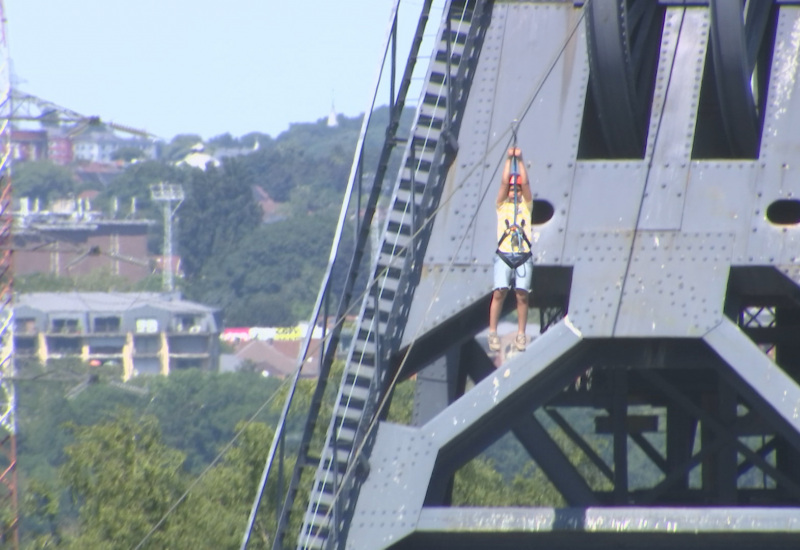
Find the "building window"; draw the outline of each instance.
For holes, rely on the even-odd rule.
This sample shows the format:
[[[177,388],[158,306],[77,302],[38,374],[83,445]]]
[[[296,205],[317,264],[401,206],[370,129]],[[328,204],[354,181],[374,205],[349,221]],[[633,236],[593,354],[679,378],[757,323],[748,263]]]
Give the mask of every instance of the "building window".
[[[157,319],[151,318],[140,318],[136,320],[136,333],[158,333],[158,323]]]
[[[56,338],[48,339],[48,348],[50,353],[58,355],[80,355],[81,351],[81,344],[80,339],[70,338]]]
[[[200,318],[193,315],[177,315],[175,322],[175,328],[176,332],[186,332],[197,333],[201,331]]]
[[[19,356],[31,356],[38,350],[38,343],[36,337],[26,337],[24,338],[16,337],[14,341],[14,353]]]
[[[78,319],[54,319],[52,322],[52,329],[54,333],[67,334],[76,334],[80,332],[80,327]]]
[[[34,318],[15,318],[15,332],[18,334],[34,334],[36,331],[36,322]]]
[[[134,343],[134,353],[144,355],[151,354],[155,354],[159,352],[161,348],[161,342],[159,336],[136,336]]]
[[[123,353],[123,346],[115,345],[92,345],[89,349],[89,354],[94,355],[119,355]]]
[[[98,317],[94,319],[94,333],[119,333],[121,326],[121,321],[119,317],[113,316],[115,317]]]

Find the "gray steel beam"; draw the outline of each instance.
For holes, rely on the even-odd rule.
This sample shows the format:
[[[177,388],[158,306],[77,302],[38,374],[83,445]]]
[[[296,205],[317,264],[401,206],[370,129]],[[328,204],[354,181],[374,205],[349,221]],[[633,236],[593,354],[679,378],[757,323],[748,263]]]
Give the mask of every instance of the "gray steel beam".
[[[598,500],[585,480],[576,469],[550,435],[533,414],[519,416],[519,420],[511,424],[511,431],[536,464],[545,474],[570,506],[588,506],[598,504]],[[486,361],[475,361],[469,375],[477,382],[491,375],[495,370],[494,366],[482,352],[481,355]]]
[[[570,462],[561,449],[553,440],[550,435],[533,415],[529,415],[520,419],[512,428],[514,435],[532,458],[571,507],[585,507],[599,504],[598,500],[585,480],[576,469],[575,465]]]
[[[800,517],[798,508],[767,510],[760,508],[726,508],[704,507],[702,513],[690,508],[653,508],[625,507],[617,508],[557,509],[547,508],[525,509],[424,509],[420,516],[416,536],[391,546],[396,549],[424,550],[448,547],[470,550],[490,547],[494,549],[543,548],[553,549],[586,548],[601,549],[636,548],[670,549],[679,548],[695,549],[768,548],[777,550],[796,548],[800,537]]]
[[[725,320],[703,338],[714,351],[715,351],[736,376],[730,376],[729,380],[763,417],[770,420],[770,424],[776,428],[796,449],[800,450],[800,386],[769,358],[729,320]],[[720,371],[725,374],[726,368],[719,366]]]
[[[525,353],[518,355],[502,368],[483,380],[444,411],[420,428],[412,428],[382,422],[378,427],[370,461],[370,473],[361,488],[346,547],[362,550],[382,548],[412,532],[429,491],[434,495],[442,495],[449,478],[458,466],[477,453],[471,443],[502,435],[492,432],[495,422],[504,419],[506,424],[523,412],[530,412],[550,394],[564,385],[564,375],[573,376],[577,372],[574,359],[581,353],[581,337],[566,319],[532,342]],[[434,475],[436,469],[444,475]]]

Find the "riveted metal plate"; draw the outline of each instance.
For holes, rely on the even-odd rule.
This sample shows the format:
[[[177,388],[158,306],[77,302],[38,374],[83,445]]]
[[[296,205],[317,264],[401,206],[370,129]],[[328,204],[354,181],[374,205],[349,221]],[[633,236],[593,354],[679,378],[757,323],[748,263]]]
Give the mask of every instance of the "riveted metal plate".
[[[418,429],[386,423],[379,425],[374,449],[369,460],[370,469],[362,488],[348,536],[346,549],[368,550],[374,548],[387,548],[412,531],[416,526],[438,450],[433,446],[432,439]]]
[[[634,234],[632,230],[627,231],[578,233],[575,249],[564,260],[575,265],[568,311],[571,322],[584,335],[588,337],[611,336],[618,309]]]
[[[692,163],[686,190],[686,199],[682,220],[682,231],[689,233],[719,232],[735,234],[731,256],[732,264],[747,264],[747,248],[752,226],[756,216],[763,216],[756,204],[756,189],[764,171],[759,163],[752,161],[700,161]]]
[[[619,314],[614,333],[618,337],[700,337],[721,321],[729,268],[733,234],[722,233],[639,232],[636,237],[629,268],[626,273]]]
[[[460,265],[450,266],[438,265],[426,266],[416,290],[406,325],[401,347],[404,347],[420,335],[433,329],[482,298],[491,291],[493,277],[492,266],[486,265]]]
[[[708,10],[704,8],[672,8],[667,10],[651,118],[651,135],[657,135],[652,148],[652,165],[648,176],[646,192],[643,198],[639,227],[648,230],[675,230],[680,228],[692,145],[708,37]],[[667,80],[670,92],[664,97]]]

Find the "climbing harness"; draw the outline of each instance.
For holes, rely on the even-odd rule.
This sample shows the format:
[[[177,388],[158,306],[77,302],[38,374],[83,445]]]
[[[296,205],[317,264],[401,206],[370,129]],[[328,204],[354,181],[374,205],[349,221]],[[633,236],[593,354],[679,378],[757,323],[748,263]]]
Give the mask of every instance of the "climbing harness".
[[[510,268],[515,269],[524,264],[532,255],[530,242],[524,232],[525,220],[522,220],[521,225],[512,225],[506,220],[506,229],[498,243],[498,247],[496,253]],[[511,242],[512,252],[501,251],[500,246],[508,236],[511,238]],[[522,241],[528,245],[528,251],[522,251],[521,246]]]

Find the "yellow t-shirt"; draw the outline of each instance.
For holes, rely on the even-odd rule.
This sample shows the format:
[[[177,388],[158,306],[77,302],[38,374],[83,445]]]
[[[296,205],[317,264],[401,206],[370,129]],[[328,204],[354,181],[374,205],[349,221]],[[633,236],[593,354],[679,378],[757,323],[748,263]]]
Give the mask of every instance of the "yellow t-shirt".
[[[531,251],[528,242],[531,242],[531,234],[530,230],[531,224],[532,201],[528,202],[523,200],[516,203],[517,208],[516,223],[522,230],[527,238],[528,243],[512,232],[503,239],[499,246],[500,252],[519,252],[523,253]],[[497,206],[497,217],[498,221],[497,230],[497,240],[499,242],[509,227],[514,225],[514,200],[508,200]]]

